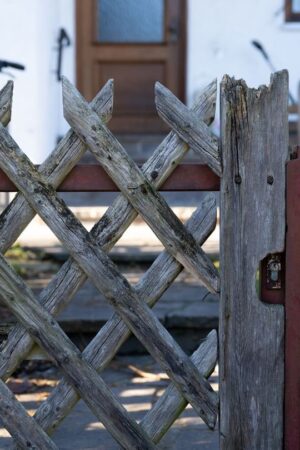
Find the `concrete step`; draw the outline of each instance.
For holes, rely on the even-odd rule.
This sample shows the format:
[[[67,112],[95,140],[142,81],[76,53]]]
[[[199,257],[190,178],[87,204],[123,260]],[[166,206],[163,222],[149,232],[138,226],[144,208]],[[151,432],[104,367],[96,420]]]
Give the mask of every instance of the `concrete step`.
[[[219,307],[218,296],[210,293],[198,282],[183,271],[175,281],[167,290],[155,306],[153,310],[160,321],[183,347],[188,352],[195,350],[201,340],[210,330],[218,327],[218,311]],[[66,332],[71,335],[79,346],[84,348],[88,342],[110,318],[114,311],[105,298],[99,293],[88,279],[74,297],[70,304],[58,317],[58,321]],[[130,266],[121,264],[120,269],[133,286],[146,269],[147,265]],[[144,353],[145,349],[135,338],[131,338],[122,348],[120,353]],[[38,281],[31,281],[32,287],[39,291]]]

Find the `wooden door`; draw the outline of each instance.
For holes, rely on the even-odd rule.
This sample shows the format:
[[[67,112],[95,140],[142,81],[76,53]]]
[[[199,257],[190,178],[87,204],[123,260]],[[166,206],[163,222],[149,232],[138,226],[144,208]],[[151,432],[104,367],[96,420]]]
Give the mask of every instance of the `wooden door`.
[[[154,81],[160,81],[168,87],[180,98],[184,101],[185,45],[185,0],[77,0],[77,85],[84,96],[90,100],[104,83],[110,78],[115,79],[114,115],[109,127],[114,131],[121,133],[160,132],[165,130],[162,120],[157,117],[154,101]]]

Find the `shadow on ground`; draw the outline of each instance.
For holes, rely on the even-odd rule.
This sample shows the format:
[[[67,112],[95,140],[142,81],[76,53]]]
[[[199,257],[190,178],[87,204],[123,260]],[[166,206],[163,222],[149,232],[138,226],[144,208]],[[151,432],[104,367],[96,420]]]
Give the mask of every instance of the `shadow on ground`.
[[[160,372],[159,366],[148,356],[117,357],[108,369],[102,373],[103,378],[120,400],[135,420],[139,421],[163,393],[169,382],[165,374]],[[71,413],[60,426],[52,437],[59,449],[66,450],[116,450],[120,448],[101,424],[90,411],[83,401],[80,401]],[[159,449],[181,450],[187,448],[191,450],[218,450],[218,431],[209,431],[202,421],[189,405],[186,410],[167,433],[160,443]],[[30,414],[34,413],[39,404],[46,399],[61,377],[57,368],[48,364],[43,367],[42,363],[31,364],[30,370],[24,366],[17,376],[9,380],[9,385]],[[4,428],[0,428],[0,448],[4,450],[11,448],[12,440]],[[210,380],[215,390],[218,390],[218,374],[216,369]]]

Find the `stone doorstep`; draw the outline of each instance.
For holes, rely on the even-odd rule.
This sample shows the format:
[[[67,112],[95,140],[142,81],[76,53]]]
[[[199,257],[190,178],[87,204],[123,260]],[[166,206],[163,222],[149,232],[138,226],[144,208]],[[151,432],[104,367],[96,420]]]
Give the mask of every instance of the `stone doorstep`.
[[[183,272],[170,287],[163,294],[153,309],[161,322],[168,327],[193,328],[210,326],[218,317],[218,296],[210,293],[199,282],[195,282],[192,278],[187,275]],[[91,329],[86,328],[85,331],[97,331],[112,315],[113,309],[99,291],[94,287],[93,283],[87,280],[75,295],[70,304],[60,313],[58,317],[61,323],[66,327],[69,323],[76,324],[74,323],[96,324],[95,328]],[[145,270],[141,265],[137,268],[128,268],[124,274],[129,281],[133,286],[143,274]],[[37,294],[40,290],[42,286],[37,282],[33,282],[32,287]],[[68,331],[72,331],[69,327]]]
[[[210,330],[218,327],[218,312],[219,306],[217,301],[210,304],[206,303],[198,305],[193,304],[182,311],[178,310],[167,312],[164,316],[159,310],[157,315],[160,321],[167,329],[172,330],[178,329],[187,331],[197,329],[206,330]],[[110,310],[108,314],[104,307],[100,314],[99,314],[94,310],[89,313],[78,316],[66,316],[62,315],[58,320],[63,329],[68,333],[96,333],[108,321],[112,314]]]

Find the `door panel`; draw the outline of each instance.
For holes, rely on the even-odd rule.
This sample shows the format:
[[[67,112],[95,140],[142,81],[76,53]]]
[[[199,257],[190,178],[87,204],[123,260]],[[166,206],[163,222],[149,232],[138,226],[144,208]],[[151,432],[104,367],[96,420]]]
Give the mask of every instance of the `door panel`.
[[[165,82],[165,72],[163,63],[130,63],[120,63],[104,63],[98,65],[98,70],[96,74],[96,82],[101,79],[101,84],[110,77],[115,80],[115,99],[114,106],[118,114],[153,114],[154,107],[153,102],[153,86],[156,80]],[[126,87],[126,89],[121,88],[123,83]]]
[[[104,83],[110,78],[115,78],[114,115],[109,127],[116,132],[134,133],[147,132],[160,132],[166,129],[163,123],[158,117],[155,109],[154,98],[154,84],[156,80],[166,84],[179,98],[184,99],[185,43],[185,0],[77,0],[77,84],[84,96],[90,100]]]

